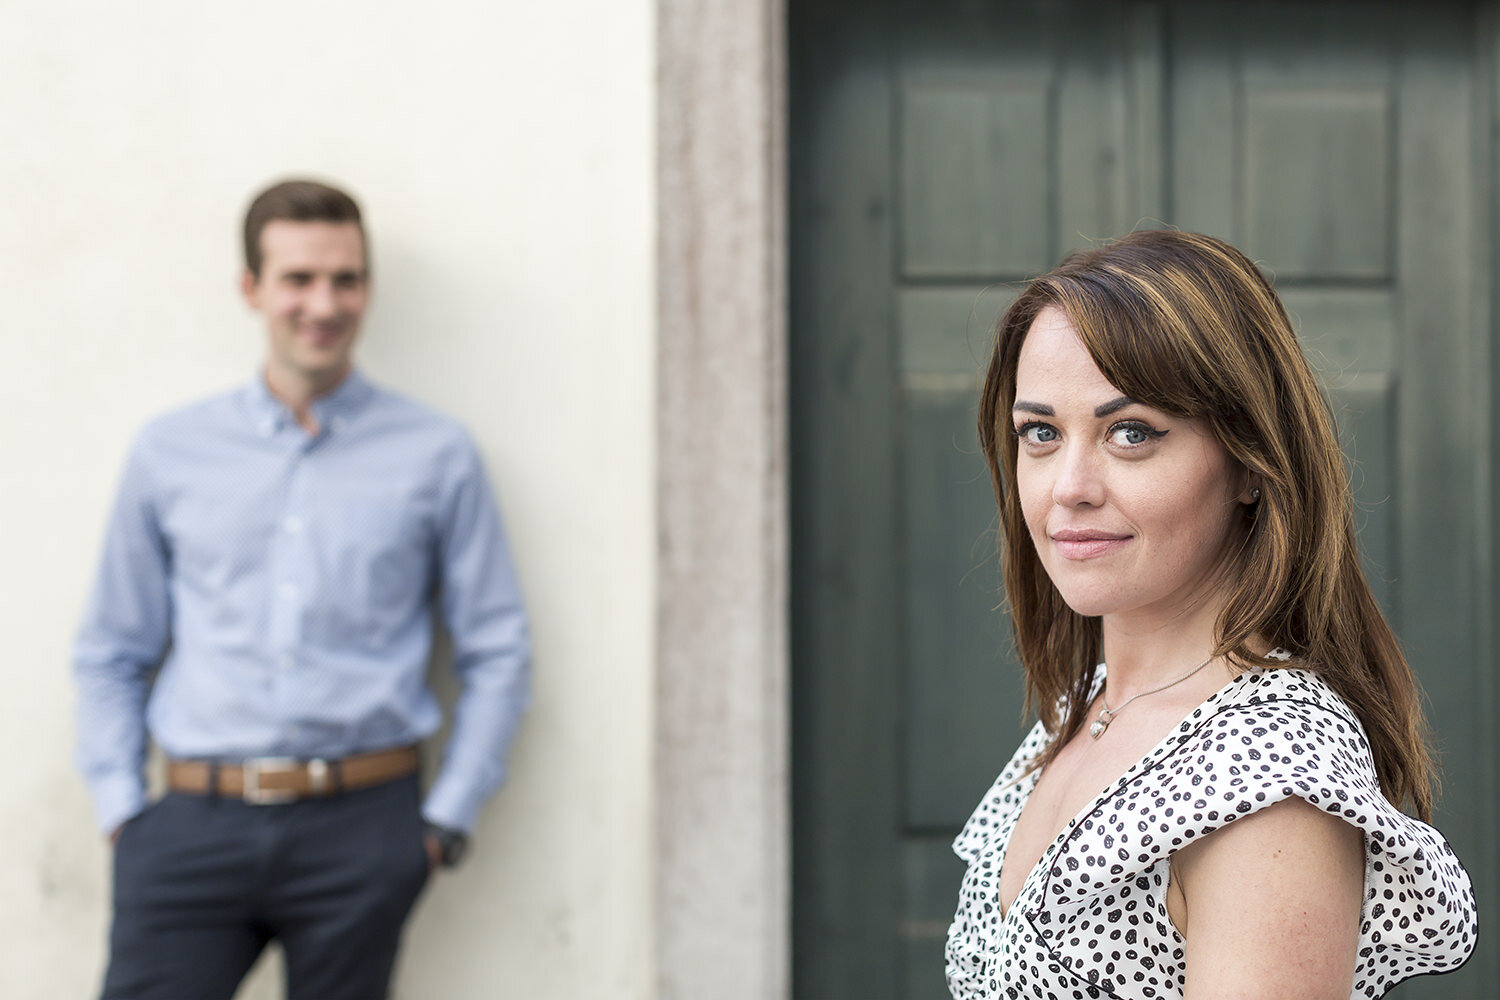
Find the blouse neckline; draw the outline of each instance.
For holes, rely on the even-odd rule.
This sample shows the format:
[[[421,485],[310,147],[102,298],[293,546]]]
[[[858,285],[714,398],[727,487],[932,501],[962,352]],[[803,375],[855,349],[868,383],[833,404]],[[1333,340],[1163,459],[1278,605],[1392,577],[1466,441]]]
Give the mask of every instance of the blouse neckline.
[[[1000,900],[1002,923],[1008,922],[1012,911],[1026,898],[1036,884],[1045,884],[1046,878],[1038,879],[1038,871],[1045,871],[1051,859],[1077,828],[1081,821],[1093,813],[1099,806],[1176,747],[1195,729],[1194,724],[1248,679],[1265,671],[1265,667],[1248,666],[1197,705],[1163,736],[1161,740],[1086,803],[1065,825],[1043,851],[1025,878],[1015,898],[1008,906]],[[996,869],[996,892],[1009,851],[1011,836],[1043,770],[1039,769],[1027,775],[1018,791],[1020,799],[1003,828],[995,832],[1001,843]],[[1088,698],[1090,704],[1104,686],[1107,669],[1102,661],[1097,667]],[[1038,755],[1045,752],[1055,740],[1055,735],[1049,735],[1037,748]],[[1288,655],[1278,649],[1267,655],[1279,659],[1289,659]]]

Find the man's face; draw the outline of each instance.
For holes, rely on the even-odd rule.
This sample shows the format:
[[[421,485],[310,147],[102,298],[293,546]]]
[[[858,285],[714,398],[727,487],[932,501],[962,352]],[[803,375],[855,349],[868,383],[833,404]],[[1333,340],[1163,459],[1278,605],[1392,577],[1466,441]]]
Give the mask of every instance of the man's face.
[[[245,271],[241,286],[248,304],[266,319],[269,338],[268,366],[277,376],[294,378],[321,389],[336,383],[350,371],[352,350],[370,297],[362,234],[357,223],[272,220],[261,233],[262,267],[258,278]]]

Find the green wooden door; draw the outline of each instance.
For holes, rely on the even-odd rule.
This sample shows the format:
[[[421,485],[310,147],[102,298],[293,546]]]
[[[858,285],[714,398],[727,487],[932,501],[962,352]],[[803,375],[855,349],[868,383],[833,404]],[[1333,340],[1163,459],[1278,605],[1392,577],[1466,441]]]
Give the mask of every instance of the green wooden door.
[[[978,386],[993,321],[1019,282],[1050,267],[1070,247],[1160,222],[1226,237],[1270,271],[1335,396],[1354,474],[1367,566],[1426,688],[1448,766],[1439,822],[1474,875],[1487,927],[1494,917],[1496,814],[1489,637],[1486,457],[1496,444],[1486,416],[1490,278],[1476,251],[1489,240],[1485,74],[1474,39],[1490,17],[1463,5],[1219,3],[792,3],[792,372],[795,992],[806,999],[943,997],[941,945],[962,873],[947,844],[1021,737],[1020,687],[998,594],[992,502],[973,427]],[[1494,997],[1495,956],[1482,953],[1459,973],[1403,988],[1403,997]]]

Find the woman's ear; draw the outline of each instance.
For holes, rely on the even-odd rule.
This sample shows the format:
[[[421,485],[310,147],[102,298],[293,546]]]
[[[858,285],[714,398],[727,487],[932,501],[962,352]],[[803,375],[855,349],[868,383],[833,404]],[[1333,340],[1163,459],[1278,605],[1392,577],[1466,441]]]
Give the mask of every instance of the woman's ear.
[[[1246,484],[1237,498],[1241,504],[1254,507],[1262,498],[1262,489],[1260,485],[1260,476],[1248,475],[1246,479]]]
[[[1260,475],[1251,471],[1247,468],[1240,466],[1237,475],[1235,501],[1245,506],[1252,507],[1258,503],[1262,495],[1262,479]]]

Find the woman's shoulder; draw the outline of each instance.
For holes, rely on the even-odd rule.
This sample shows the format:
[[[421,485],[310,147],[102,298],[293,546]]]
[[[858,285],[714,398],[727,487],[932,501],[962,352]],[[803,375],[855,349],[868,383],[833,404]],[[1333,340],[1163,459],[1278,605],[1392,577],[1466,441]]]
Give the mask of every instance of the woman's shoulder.
[[[1315,668],[1290,662],[1286,667],[1249,667],[1187,717],[1167,739],[1167,757],[1189,754],[1200,755],[1199,765],[1221,762],[1230,767],[1254,762],[1249,774],[1272,774],[1287,755],[1299,758],[1299,765],[1330,768],[1343,779],[1356,775],[1376,780],[1371,746],[1356,713]],[[1317,749],[1336,753],[1332,756],[1308,752]]]
[[[1357,719],[1351,708],[1313,665],[1295,658],[1290,653],[1277,649],[1267,655],[1279,665],[1273,667],[1247,666],[1207,704],[1217,711],[1276,703],[1291,711],[1297,711],[1296,706],[1333,712],[1353,720]]]
[[[1382,793],[1368,740],[1354,712],[1314,669],[1292,666],[1247,670],[1191,714],[1165,742],[1074,827],[1046,886],[1046,904],[1055,916],[1091,906],[1182,849],[1236,821],[1294,797],[1361,830],[1365,846],[1367,904],[1362,918],[1360,980],[1368,989],[1421,972],[1457,967],[1474,947],[1474,904],[1470,879],[1440,832],[1398,810]]]
[[[1314,668],[1292,666],[1249,669],[1181,724],[1172,743],[1126,797],[1138,802],[1150,790],[1181,800],[1191,807],[1187,818],[1175,817],[1184,843],[1281,800],[1296,797],[1365,830],[1375,841],[1374,849],[1410,856],[1419,838],[1418,827],[1441,843],[1435,831],[1400,812],[1383,794],[1368,737],[1354,711]]]
[[[1404,816],[1383,799],[1366,735],[1351,709],[1314,670],[1289,664],[1284,667],[1247,669],[1189,714],[1152,752],[1126,772],[1069,833],[1068,850],[1087,851],[1102,842],[1113,857],[1104,883],[1122,881],[1233,821],[1292,796],[1339,815],[1356,809],[1396,847],[1410,846]],[[1062,873],[1049,888],[1059,899],[1073,901],[1099,889],[1101,881],[1091,877],[1070,878]]]

